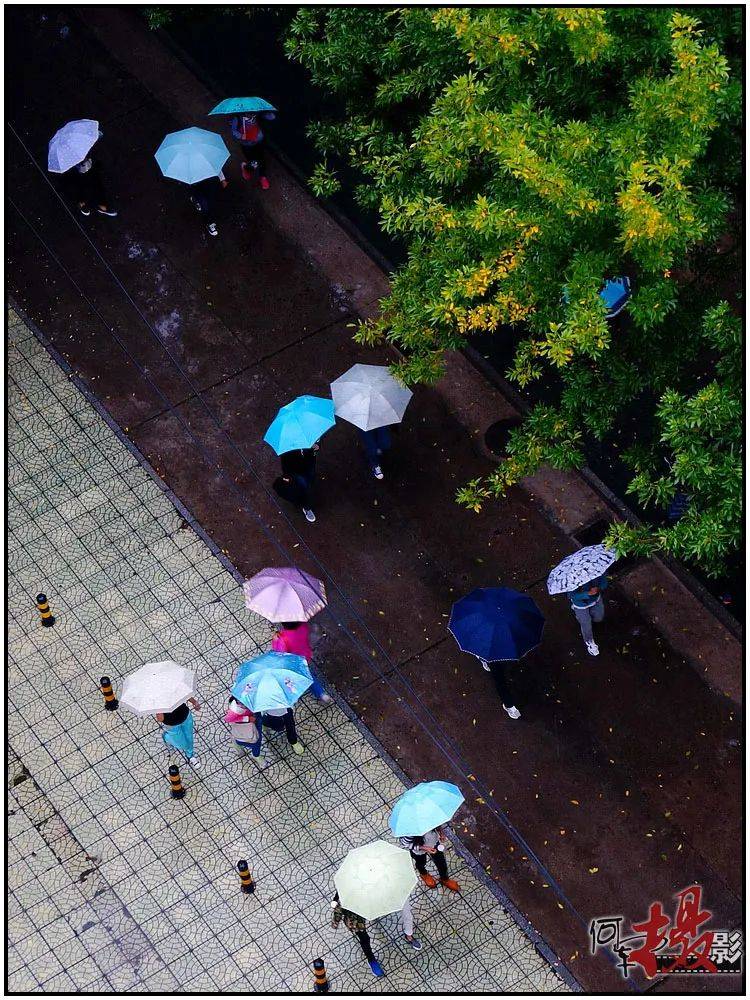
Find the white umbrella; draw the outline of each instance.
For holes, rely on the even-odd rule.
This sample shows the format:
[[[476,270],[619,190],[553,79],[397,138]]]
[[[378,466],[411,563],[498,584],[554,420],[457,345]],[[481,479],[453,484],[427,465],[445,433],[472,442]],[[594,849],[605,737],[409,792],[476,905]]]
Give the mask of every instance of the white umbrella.
[[[409,852],[381,840],[378,840],[350,851],[334,876],[334,882],[342,907],[368,920],[401,910],[417,883],[417,879]]]
[[[160,712],[171,712],[194,695],[194,671],[186,668],[173,661],[165,661],[153,663],[147,663],[125,679],[120,698],[121,704],[132,711],[138,716],[148,716]]]
[[[602,544],[585,547],[573,553],[567,557],[551,571],[546,582],[549,594],[569,593],[580,586],[601,576],[617,559],[617,554]]]
[[[335,414],[365,431],[400,422],[412,395],[411,390],[394,378],[387,366],[356,364],[331,384],[331,388]]]
[[[82,161],[99,138],[99,121],[85,119],[69,122],[57,131],[49,143],[48,156],[48,170],[57,173],[63,173]]]

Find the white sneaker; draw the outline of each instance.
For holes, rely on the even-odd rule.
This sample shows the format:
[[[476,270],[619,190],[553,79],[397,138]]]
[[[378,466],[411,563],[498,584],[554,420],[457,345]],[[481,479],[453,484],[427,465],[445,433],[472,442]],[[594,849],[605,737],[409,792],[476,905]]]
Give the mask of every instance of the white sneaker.
[[[194,757],[189,758],[188,763],[196,770],[200,769],[201,765],[199,760],[196,756],[192,756]]]
[[[373,474],[376,479],[381,480],[384,478],[384,474],[380,466],[374,466],[372,470]]]
[[[311,509],[307,509],[303,508],[303,512],[308,522],[313,523],[316,521],[316,517],[314,513]]]
[[[593,641],[586,641],[586,647],[589,654],[593,656],[599,656],[599,648],[597,644]]]
[[[508,707],[508,706],[503,705],[504,709],[510,718],[514,720],[520,718],[521,714],[517,707],[513,706]]]
[[[207,227],[208,233],[212,236],[218,236],[218,226],[214,223],[210,223]]]

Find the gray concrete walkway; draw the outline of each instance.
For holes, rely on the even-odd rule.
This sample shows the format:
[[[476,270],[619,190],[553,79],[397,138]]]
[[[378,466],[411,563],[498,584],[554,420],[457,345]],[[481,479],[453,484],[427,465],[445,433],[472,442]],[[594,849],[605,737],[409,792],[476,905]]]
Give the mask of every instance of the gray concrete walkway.
[[[461,897],[420,889],[414,893],[418,935],[426,946],[418,955],[405,945],[395,915],[372,925],[373,942],[388,978],[377,983],[348,931],[329,928],[332,874],[350,848],[388,834],[387,814],[404,785],[341,708],[304,699],[297,713],[305,754],[297,759],[283,741],[269,741],[259,762],[239,758],[221,718],[234,667],[269,644],[269,625],[246,612],[237,580],[14,313],[9,318],[9,781],[9,987],[12,992],[310,992],[312,959],[325,958],[335,992],[564,992],[564,984],[492,893],[454,853],[450,864],[463,889]],[[106,713],[96,685],[108,673],[117,689],[125,675],[147,661],[166,657],[196,668],[201,700],[196,749],[204,764],[199,773],[183,768],[187,798],[172,802],[165,773],[170,760],[152,720],[139,720],[125,711]],[[241,896],[234,865],[248,857],[258,886],[255,896]],[[52,629],[41,628],[33,598],[46,591],[57,621]]]

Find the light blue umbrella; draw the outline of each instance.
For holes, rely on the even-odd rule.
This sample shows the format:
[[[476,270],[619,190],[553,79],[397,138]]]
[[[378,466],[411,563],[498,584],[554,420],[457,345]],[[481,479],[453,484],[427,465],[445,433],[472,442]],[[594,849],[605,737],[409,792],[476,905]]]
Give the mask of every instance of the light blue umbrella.
[[[223,100],[210,111],[209,115],[244,113],[245,112],[256,112],[267,111],[274,112],[278,109],[263,99],[258,97],[234,97]]]
[[[275,451],[277,455],[293,450],[310,448],[329,429],[335,425],[334,404],[331,399],[305,395],[297,398],[292,402],[280,408],[276,416],[264,435],[264,439]]]
[[[164,176],[189,184],[193,184],[208,178],[218,176],[230,153],[222,138],[218,134],[196,127],[191,127],[167,135],[156,152],[155,157]]]
[[[442,781],[422,782],[403,793],[394,806],[389,821],[390,827],[395,837],[410,836],[421,836],[449,821],[464,801],[464,797],[456,785]]]
[[[242,664],[239,669],[231,694],[254,712],[261,712],[273,709],[285,709],[291,707],[312,684],[313,680],[305,658],[294,654],[277,652],[268,652]]]

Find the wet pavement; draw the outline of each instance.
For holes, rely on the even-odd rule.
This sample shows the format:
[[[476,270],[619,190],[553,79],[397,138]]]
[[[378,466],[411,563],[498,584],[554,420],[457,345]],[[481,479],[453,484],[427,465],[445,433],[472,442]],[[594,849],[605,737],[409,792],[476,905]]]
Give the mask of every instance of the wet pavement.
[[[459,782],[469,802],[462,839],[588,989],[630,989],[605,957],[588,955],[589,920],[615,912],[637,921],[658,898],[670,912],[674,893],[695,881],[703,885],[716,927],[734,928],[741,921],[740,838],[741,724],[734,703],[711,690],[639,615],[616,585],[609,591],[599,659],[588,658],[563,598],[550,599],[542,581],[571,544],[521,488],[477,515],[456,506],[455,488],[492,467],[477,443],[478,428],[460,423],[441,389],[417,389],[379,484],[367,474],[353,429],[342,423],[326,435],[320,454],[315,526],[278,507],[270,489],[279,461],[260,440],[277,407],[302,392],[326,394],[329,382],[356,361],[389,360],[352,344],[353,307],[271,223],[258,192],[246,191],[231,160],[218,240],[208,238],[179,188],[161,178],[151,155],[166,132],[193,122],[175,119],[74,20],[65,40],[34,14],[13,13],[25,23],[11,66],[10,118],[33,157],[43,157],[48,136],[70,116],[100,117],[105,134],[101,154],[122,212],[118,219],[73,220],[12,134],[8,142],[9,233],[8,278],[13,297],[70,363],[240,572],[248,576],[264,565],[295,562],[325,579],[332,602],[324,617],[323,672],[412,781],[437,777]],[[522,718],[514,723],[502,712],[489,676],[459,651],[445,629],[451,602],[474,586],[501,583],[531,592],[548,620],[543,644],[517,667]],[[77,58],[86,63],[86,74],[74,80],[64,70]],[[24,68],[31,50],[42,54],[37,77]],[[706,992],[719,988],[701,976]],[[55,94],[43,104],[34,95]]]

